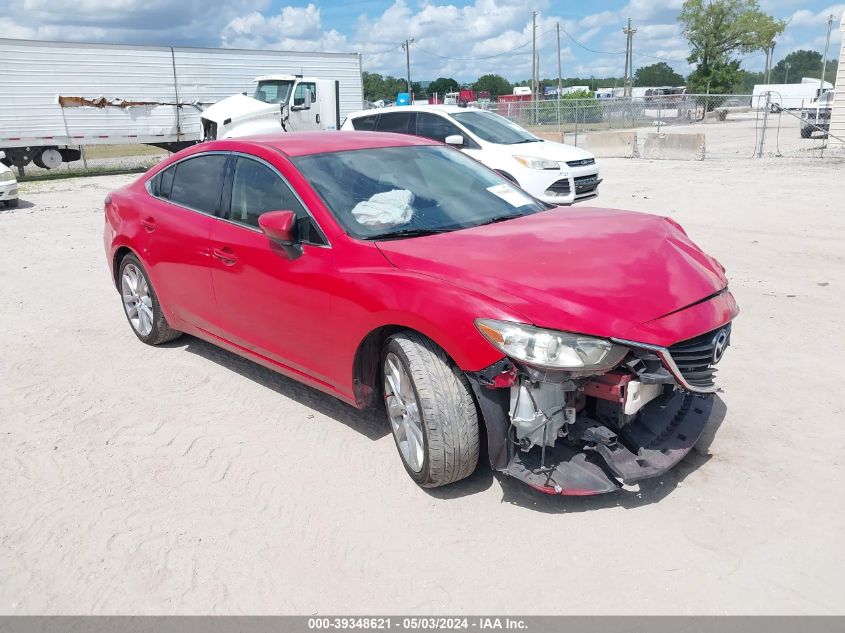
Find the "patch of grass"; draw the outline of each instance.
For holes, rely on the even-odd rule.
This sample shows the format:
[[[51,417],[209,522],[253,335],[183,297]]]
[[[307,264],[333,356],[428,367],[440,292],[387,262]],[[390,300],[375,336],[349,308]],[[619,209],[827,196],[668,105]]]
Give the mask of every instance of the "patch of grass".
[[[149,170],[150,166],[138,166],[129,168],[112,168],[108,167],[83,169],[71,171],[62,171],[58,170],[32,175],[28,175],[17,181],[21,183],[57,180],[72,178],[96,176],[119,175],[139,173],[143,173]]]
[[[147,145],[137,144],[125,144],[121,145],[95,145],[85,146],[85,156],[89,159],[130,157],[135,156],[167,156],[168,152],[159,148]]]

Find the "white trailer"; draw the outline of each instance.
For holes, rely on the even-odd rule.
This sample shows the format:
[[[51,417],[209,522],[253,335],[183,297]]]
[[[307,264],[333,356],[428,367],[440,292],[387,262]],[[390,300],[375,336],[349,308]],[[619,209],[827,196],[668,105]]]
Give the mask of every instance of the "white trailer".
[[[783,109],[800,109],[813,102],[824,92],[834,87],[828,82],[824,82],[820,91],[820,78],[803,78],[801,83],[785,84],[763,84],[754,86],[752,105],[757,108],[764,108],[768,102],[771,107],[779,107]]]
[[[5,150],[7,164],[23,167],[31,162],[51,168],[80,157],[78,146],[100,144],[149,144],[176,150],[204,139],[200,113],[213,104],[239,93],[256,94],[256,79],[260,76],[290,76],[292,82],[309,81],[335,87],[333,111],[316,118],[321,129],[339,128],[346,114],[363,108],[361,57],[356,53],[321,53],[66,43],[0,39],[0,63],[3,69],[0,90],[0,149]],[[296,90],[289,90],[291,111]],[[314,104],[322,107],[326,100],[321,98]]]

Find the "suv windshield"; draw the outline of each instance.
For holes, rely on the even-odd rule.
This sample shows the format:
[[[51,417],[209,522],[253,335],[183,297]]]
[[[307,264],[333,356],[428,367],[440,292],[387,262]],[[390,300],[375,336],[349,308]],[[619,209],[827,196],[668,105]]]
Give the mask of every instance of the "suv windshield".
[[[293,83],[292,81],[282,80],[275,80],[273,81],[261,81],[257,87],[254,96],[255,99],[268,103],[287,103],[288,99]]]
[[[410,146],[347,151],[301,156],[292,160],[309,181],[347,233],[360,239],[396,239],[464,229],[540,212],[550,207],[536,200],[497,174],[456,150],[440,146]]]
[[[485,142],[507,145],[542,141],[509,120],[494,113],[482,111],[469,111],[450,115]]]

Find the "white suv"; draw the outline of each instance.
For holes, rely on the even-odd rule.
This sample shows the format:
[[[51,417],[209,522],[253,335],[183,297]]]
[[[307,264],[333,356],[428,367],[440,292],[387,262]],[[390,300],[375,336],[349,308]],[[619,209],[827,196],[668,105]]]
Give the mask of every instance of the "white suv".
[[[538,138],[511,121],[494,113],[479,109],[444,105],[414,105],[362,111],[348,115],[342,126],[343,130],[375,131],[411,134],[428,138],[455,146],[485,165],[500,173],[540,200],[557,205],[566,205],[596,197],[601,180],[595,157],[587,151],[575,147]]]
[[[0,162],[0,206],[4,205],[8,207],[18,207],[18,184],[13,171],[8,167],[4,163]],[[6,158],[4,152],[0,151],[0,159]]]

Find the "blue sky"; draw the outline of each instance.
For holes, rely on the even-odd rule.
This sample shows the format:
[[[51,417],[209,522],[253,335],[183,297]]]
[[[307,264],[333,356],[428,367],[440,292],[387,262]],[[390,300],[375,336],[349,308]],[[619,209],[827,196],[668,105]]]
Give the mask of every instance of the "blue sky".
[[[407,36],[416,39],[411,48],[412,80],[451,76],[463,82],[492,71],[514,80],[530,77],[531,11],[538,11],[538,37],[542,76],[556,76],[555,23],[560,23],[564,76],[614,76],[623,74],[625,38],[621,30],[629,16],[638,30],[634,42],[636,67],[664,59],[684,74],[690,70],[685,61],[687,46],[675,19],[684,0],[596,0],[589,2],[566,0],[333,0],[320,1],[237,0],[216,4],[203,0],[41,0],[0,0],[0,37],[127,43],[361,52],[365,70],[404,76],[405,58],[400,44]],[[830,48],[830,57],[838,57],[842,35],[838,26],[845,4],[823,0],[759,0],[764,10],[791,23],[777,44],[775,60],[798,48],[824,49],[827,14],[837,15]],[[763,53],[748,55],[742,66],[758,71],[764,65]]]

